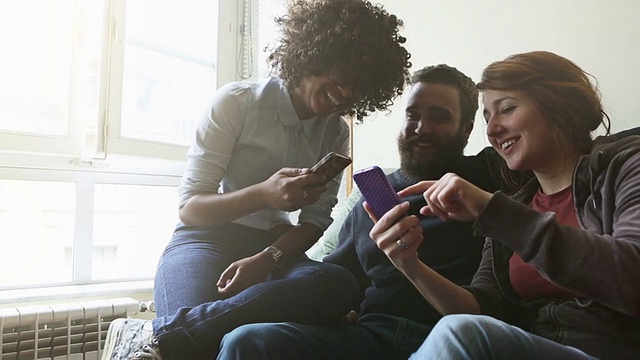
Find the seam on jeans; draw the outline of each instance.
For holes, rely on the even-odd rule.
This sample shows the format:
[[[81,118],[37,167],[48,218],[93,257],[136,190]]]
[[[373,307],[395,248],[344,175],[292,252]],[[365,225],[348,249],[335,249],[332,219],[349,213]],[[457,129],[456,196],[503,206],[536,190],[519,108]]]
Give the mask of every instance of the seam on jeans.
[[[220,312],[215,318],[208,318],[201,321],[195,324],[197,325],[194,326],[206,326],[207,323],[211,321],[217,321],[219,317],[221,317],[232,311],[236,311],[241,309],[247,305],[251,302],[256,298],[260,296],[266,292],[279,287],[272,287],[270,288],[265,288],[265,290],[248,299],[242,303],[242,304],[230,309],[224,309],[226,310]],[[224,300],[228,300],[228,297],[227,299]]]
[[[163,313],[168,313],[168,306],[167,308],[168,300],[166,288],[167,281],[164,275],[163,265],[161,263],[158,268],[158,272],[162,279],[163,284],[162,289],[162,293],[159,295],[162,296],[164,306]],[[164,322],[163,320],[163,329],[164,327]]]
[[[210,321],[214,321],[218,318],[227,314],[232,311],[236,311],[243,308],[243,307],[247,306],[257,298],[270,291],[277,291],[285,284],[275,284],[274,286],[266,287],[260,292],[251,297],[246,300],[240,305],[231,309],[226,309],[218,314],[215,319],[209,318],[205,319],[197,323],[196,326],[200,326]],[[314,277],[323,272],[322,270],[316,270],[306,278]],[[282,279],[278,279],[274,280],[270,280],[266,282],[273,282]]]
[[[555,314],[555,309],[558,309],[557,305],[552,301],[547,308],[547,312],[552,324],[554,327],[553,340],[557,342],[561,342],[564,337],[565,326],[559,322]]]

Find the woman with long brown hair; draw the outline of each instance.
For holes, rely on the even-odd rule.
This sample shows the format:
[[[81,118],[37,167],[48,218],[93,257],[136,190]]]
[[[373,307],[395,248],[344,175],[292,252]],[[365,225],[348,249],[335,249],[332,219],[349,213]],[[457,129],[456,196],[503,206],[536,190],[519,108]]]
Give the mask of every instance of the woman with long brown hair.
[[[423,239],[416,217],[401,218],[408,204],[398,205],[379,220],[371,232],[371,237],[428,301],[445,316],[436,326],[412,358],[481,359],[541,359],[640,358],[640,234],[640,136],[609,136],[592,139],[592,133],[602,126],[608,135],[610,125],[597,89],[586,72],[568,59],[549,52],[537,51],[512,56],[487,66],[478,87],[482,93],[488,138],[509,169],[532,172],[534,179],[513,196],[485,192],[455,174],[447,174],[439,180],[422,182],[400,192],[401,196],[422,192],[428,204],[420,213],[458,221],[474,221],[474,230],[487,238],[480,267],[469,287],[460,287],[448,281],[418,260],[415,251]],[[409,248],[397,246],[398,239]]]

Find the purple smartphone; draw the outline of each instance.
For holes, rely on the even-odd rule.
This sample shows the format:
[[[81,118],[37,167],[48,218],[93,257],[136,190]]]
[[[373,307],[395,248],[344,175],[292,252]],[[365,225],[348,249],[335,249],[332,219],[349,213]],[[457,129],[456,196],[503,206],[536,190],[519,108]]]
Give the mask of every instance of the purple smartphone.
[[[353,178],[358,187],[377,219],[379,219],[388,211],[396,205],[400,203],[400,199],[380,167],[376,166],[371,166],[354,172]]]

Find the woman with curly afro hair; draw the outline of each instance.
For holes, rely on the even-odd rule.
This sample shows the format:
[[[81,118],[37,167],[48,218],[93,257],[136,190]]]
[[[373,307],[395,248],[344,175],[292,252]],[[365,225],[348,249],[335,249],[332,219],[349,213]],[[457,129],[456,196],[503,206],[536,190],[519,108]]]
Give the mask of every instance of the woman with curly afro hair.
[[[287,14],[275,20],[283,32],[268,58],[272,68],[272,77],[259,81],[243,81],[226,84],[218,90],[197,127],[179,192],[179,223],[160,260],[155,278],[154,297],[158,317],[152,320],[117,319],[110,327],[102,359],[160,358],[169,359],[212,359],[218,353],[220,340],[226,333],[243,324],[257,322],[292,321],[316,324],[335,323],[358,303],[358,288],[354,276],[342,267],[309,260],[304,253],[322,234],[331,222],[331,212],[336,202],[341,175],[329,178],[308,170],[327,153],[348,154],[349,129],[341,115],[350,114],[361,120],[367,113],[387,109],[401,93],[407,81],[410,55],[403,46],[405,39],[398,33],[403,22],[382,8],[362,0],[309,0],[290,3]],[[293,224],[289,213],[298,210],[297,224]]]
[[[401,20],[368,2],[349,0],[338,0],[310,1],[301,0],[295,2],[290,8],[288,14],[276,20],[282,29],[282,38],[268,59],[275,73],[286,82],[289,89],[294,97],[298,94],[303,95],[305,82],[316,81],[320,87],[325,83],[333,81],[336,85],[351,85],[346,88],[340,105],[360,120],[369,112],[386,109],[393,103],[393,99],[400,95],[408,77],[409,54],[402,45],[406,41],[399,33],[399,27],[403,25]],[[321,93],[316,95],[323,97]]]

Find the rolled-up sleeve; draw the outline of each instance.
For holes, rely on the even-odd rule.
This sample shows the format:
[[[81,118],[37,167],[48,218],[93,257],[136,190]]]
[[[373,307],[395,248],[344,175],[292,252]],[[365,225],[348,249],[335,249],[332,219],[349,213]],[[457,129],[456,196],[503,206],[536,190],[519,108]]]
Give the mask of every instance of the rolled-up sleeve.
[[[179,207],[183,206],[191,197],[201,193],[216,193],[224,176],[233,153],[236,142],[240,135],[245,118],[242,93],[247,90],[235,84],[228,84],[220,89],[213,98],[208,109],[197,124],[195,137],[188,151],[186,170],[182,178],[179,193]]]

